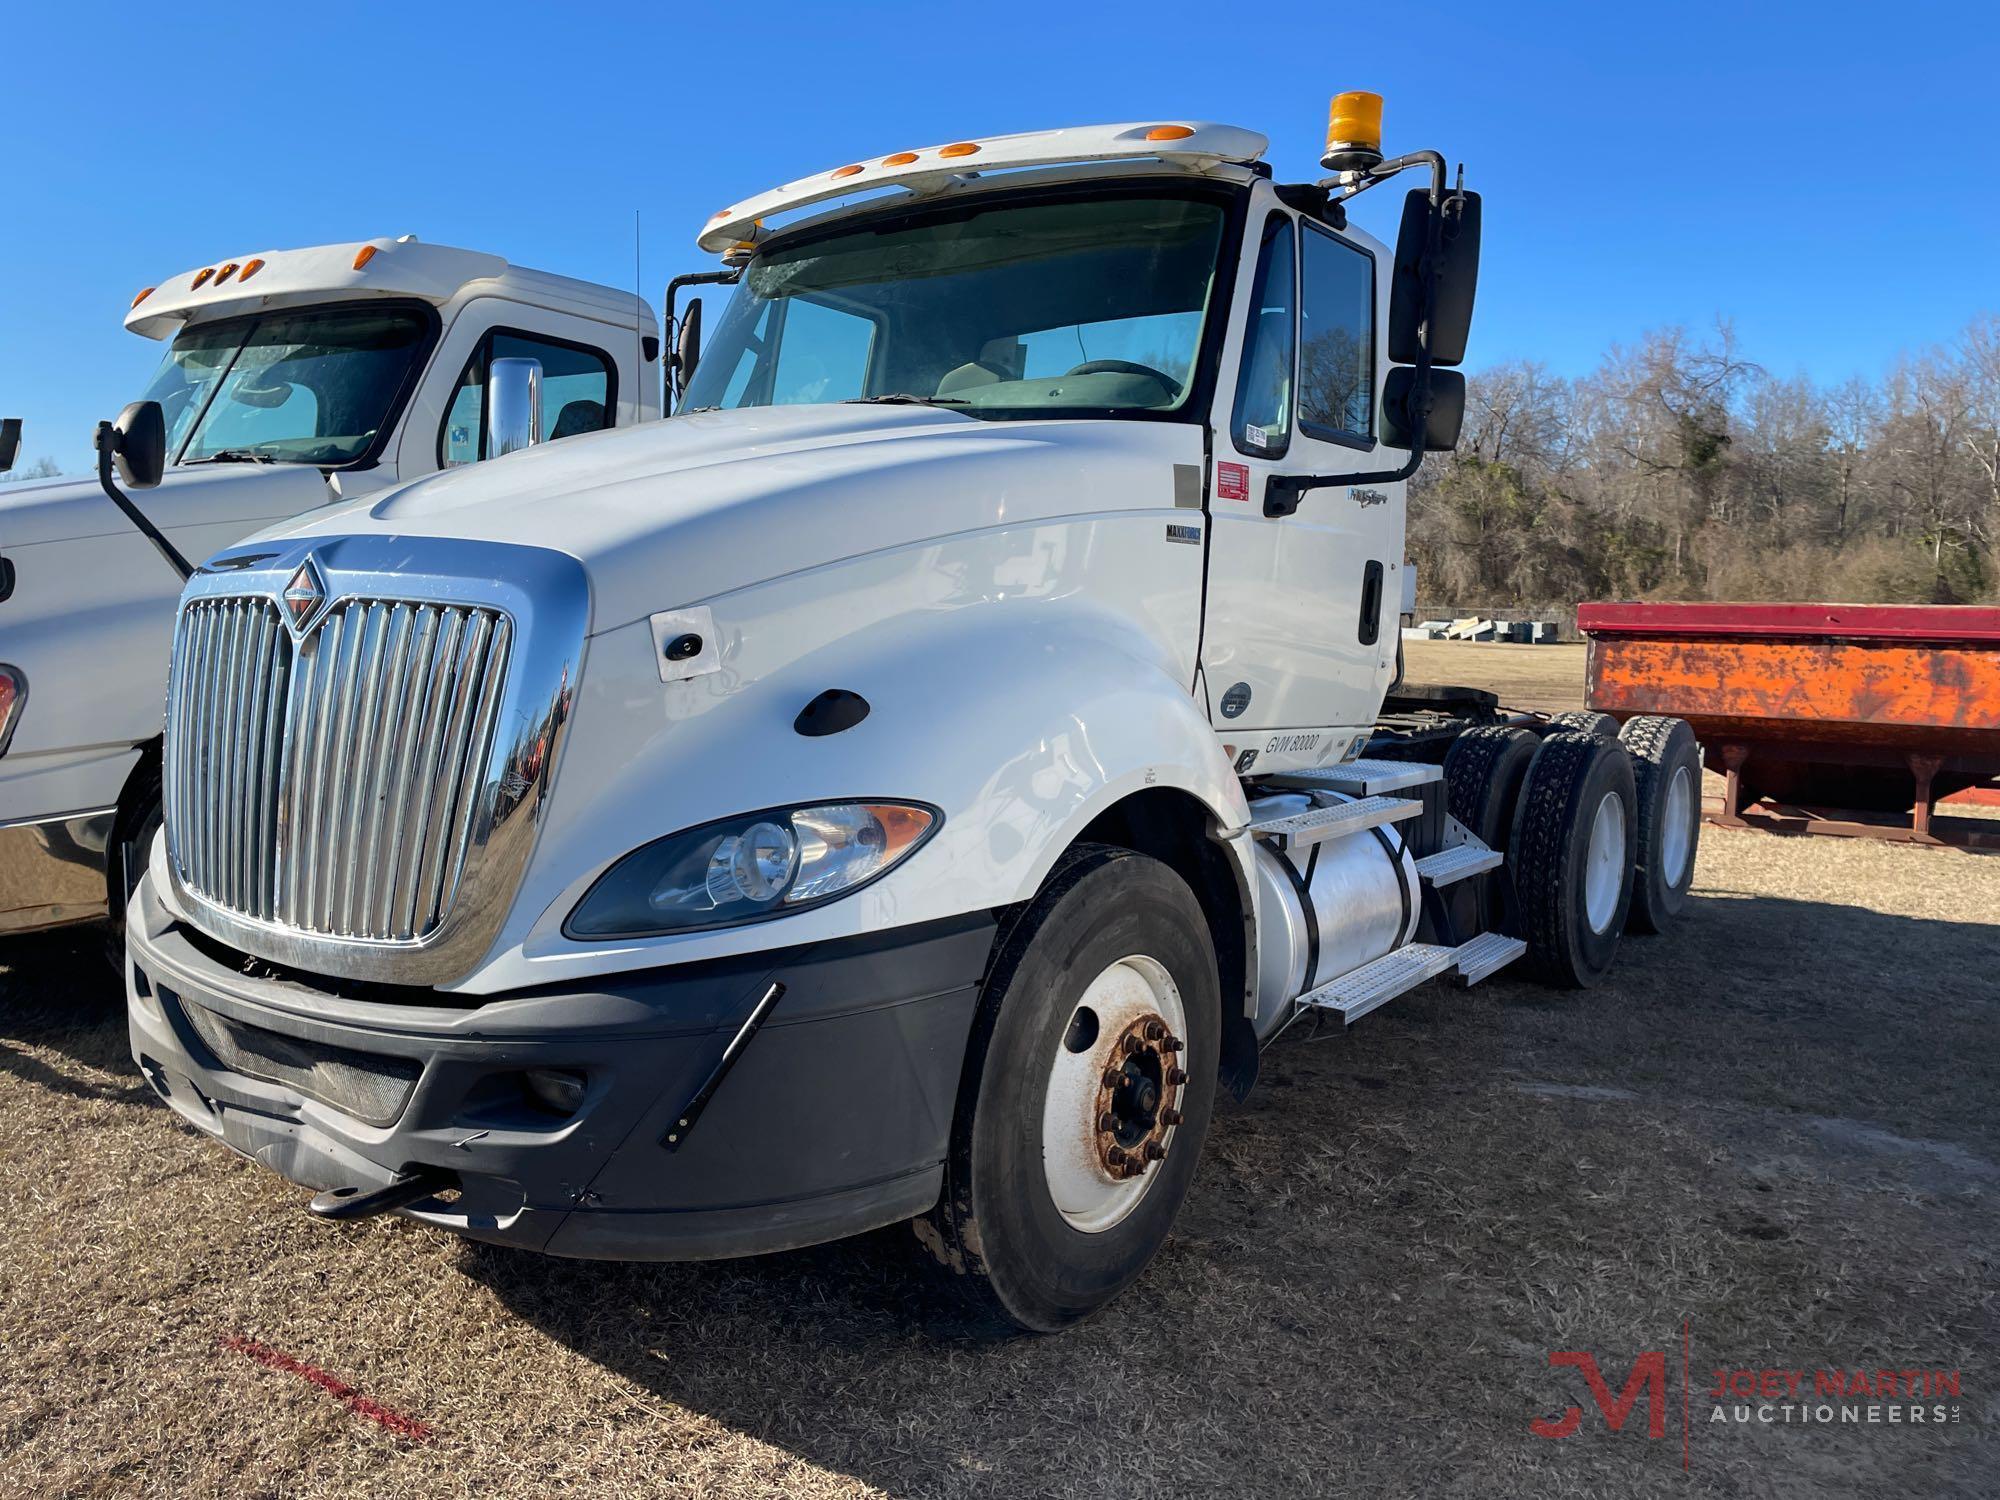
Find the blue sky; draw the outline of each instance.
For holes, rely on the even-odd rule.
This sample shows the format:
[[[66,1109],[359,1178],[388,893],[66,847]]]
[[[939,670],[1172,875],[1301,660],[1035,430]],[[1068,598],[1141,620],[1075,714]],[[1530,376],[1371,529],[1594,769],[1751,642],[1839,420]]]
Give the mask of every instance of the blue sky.
[[[350,4],[148,6],[138,20],[83,5],[15,6],[6,23],[0,130],[0,412],[27,419],[24,456],[86,466],[90,426],[139,392],[161,352],[119,326],[133,292],[176,271],[259,250],[406,232],[621,286],[633,282],[633,211],[643,213],[643,289],[651,302],[675,272],[707,268],[691,237],[710,212],[754,190],[847,160],[951,139],[1059,124],[1180,117],[1224,120],[1266,132],[1281,176],[1315,176],[1328,94],[1352,86],[1384,93],[1391,150],[1433,145],[1467,162],[1468,183],[1486,194],[1485,259],[1471,365],[1525,356],[1580,374],[1613,342],[1661,325],[1734,319],[1746,354],[1779,374],[1877,374],[1899,351],[1950,339],[1976,310],[2000,308],[2000,200],[1989,180],[2000,143],[1992,102],[2000,51],[1990,7],[1967,4],[1214,6],[1130,0],[1114,5],[531,5],[498,0],[448,20],[446,6]],[[1385,193],[1356,218],[1387,236],[1396,202]]]

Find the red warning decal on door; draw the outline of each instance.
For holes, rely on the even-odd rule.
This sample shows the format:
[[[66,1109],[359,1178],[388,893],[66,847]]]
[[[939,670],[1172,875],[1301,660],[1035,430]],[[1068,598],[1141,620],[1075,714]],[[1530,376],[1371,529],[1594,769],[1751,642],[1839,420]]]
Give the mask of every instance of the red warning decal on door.
[[[1225,461],[1218,463],[1216,473],[1216,494],[1219,499],[1238,501],[1247,501],[1249,497],[1249,473],[1246,465]]]

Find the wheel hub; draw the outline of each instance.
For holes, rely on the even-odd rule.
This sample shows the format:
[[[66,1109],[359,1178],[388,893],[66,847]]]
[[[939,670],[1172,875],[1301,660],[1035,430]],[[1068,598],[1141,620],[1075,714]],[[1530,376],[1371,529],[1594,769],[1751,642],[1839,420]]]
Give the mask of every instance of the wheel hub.
[[[1178,1103],[1187,1075],[1176,1059],[1185,1046],[1159,1014],[1153,1014],[1133,1019],[1113,1041],[1112,1054],[1115,1060],[1100,1079],[1096,1108],[1098,1155],[1107,1173],[1119,1179],[1142,1176],[1151,1163],[1165,1158],[1167,1136],[1182,1118]]]

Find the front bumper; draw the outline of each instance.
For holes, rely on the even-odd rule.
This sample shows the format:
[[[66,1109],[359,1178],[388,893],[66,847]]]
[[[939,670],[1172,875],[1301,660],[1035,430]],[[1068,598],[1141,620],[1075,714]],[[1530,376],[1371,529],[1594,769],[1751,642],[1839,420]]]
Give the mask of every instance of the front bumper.
[[[249,978],[160,904],[147,877],[130,912],[126,972],[132,1051],[150,1085],[185,1121],[305,1187],[376,1189],[419,1167],[453,1173],[460,1187],[401,1209],[407,1216],[486,1240],[567,1256],[686,1261],[794,1248],[860,1232],[923,1213],[939,1193],[964,1050],[994,924],[984,914],[854,939],[618,976],[588,990],[527,991],[456,1005],[459,997],[417,989],[410,1004],[372,990],[348,996],[287,978]],[[785,989],[691,1128],[671,1151],[664,1139],[773,981]],[[584,1099],[567,1118],[533,1105],[522,1086],[528,1068],[581,1073]]]
[[[29,932],[99,917],[108,912],[106,850],[115,819],[114,809],[0,826],[0,933]]]

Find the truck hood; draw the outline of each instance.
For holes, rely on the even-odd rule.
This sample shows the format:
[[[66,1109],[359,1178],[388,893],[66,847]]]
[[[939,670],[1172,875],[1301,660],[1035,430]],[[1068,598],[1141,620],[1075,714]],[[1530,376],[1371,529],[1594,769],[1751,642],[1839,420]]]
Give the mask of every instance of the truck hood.
[[[938,408],[842,404],[704,412],[567,440],[419,480],[368,500],[319,512],[267,534],[295,538],[363,532],[473,538],[552,548],[577,557],[591,577],[594,633],[795,572],[958,534],[1094,510],[1174,506],[1173,462],[1200,463],[1200,430],[1192,424],[1108,420],[986,421]]]
[[[227,464],[169,468],[159,488],[127,492],[142,512],[171,539],[200,527],[233,524],[241,535],[273,519],[325,504],[330,492],[319,471],[311,466]],[[0,549],[131,533],[132,525],[107,497],[95,477],[68,476],[0,486]],[[200,562],[199,548],[189,561]]]

